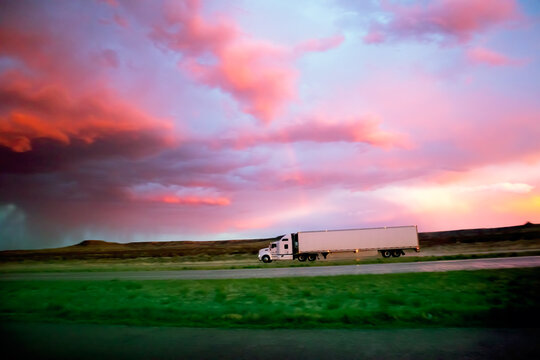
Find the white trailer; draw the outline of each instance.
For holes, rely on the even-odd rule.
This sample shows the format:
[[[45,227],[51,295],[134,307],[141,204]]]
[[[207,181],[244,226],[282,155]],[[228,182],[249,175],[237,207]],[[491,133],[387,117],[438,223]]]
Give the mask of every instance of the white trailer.
[[[325,259],[328,254],[338,252],[355,252],[373,250],[379,251],[383,257],[398,257],[405,254],[404,250],[411,249],[419,251],[418,235],[416,226],[400,226],[398,227],[390,227],[359,229],[312,231],[307,231],[284,235],[278,241],[272,242],[268,248],[261,249],[258,256],[259,260],[268,263],[274,260],[292,260],[297,259],[301,261],[314,261],[322,255]]]

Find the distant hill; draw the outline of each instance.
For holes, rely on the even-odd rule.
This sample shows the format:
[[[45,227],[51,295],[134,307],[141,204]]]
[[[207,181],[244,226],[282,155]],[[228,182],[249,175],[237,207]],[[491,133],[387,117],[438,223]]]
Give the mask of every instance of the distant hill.
[[[421,247],[426,247],[438,245],[457,243],[485,242],[500,241],[508,241],[540,239],[540,224],[533,224],[529,222],[524,225],[507,227],[493,228],[485,228],[449,231],[419,233],[419,241]]]
[[[100,240],[86,240],[74,245],[60,248],[36,250],[16,250],[0,251],[0,261],[40,260],[55,259],[84,259],[117,258],[156,257],[191,256],[206,256],[244,254],[257,254],[258,250],[267,246],[272,241],[276,240],[280,236],[273,238],[242,240],[212,241],[183,241],[119,243]],[[420,248],[424,248],[439,245],[462,243],[524,240],[540,240],[540,225],[528,223],[524,225],[498,228],[487,228],[434,232],[419,233]]]

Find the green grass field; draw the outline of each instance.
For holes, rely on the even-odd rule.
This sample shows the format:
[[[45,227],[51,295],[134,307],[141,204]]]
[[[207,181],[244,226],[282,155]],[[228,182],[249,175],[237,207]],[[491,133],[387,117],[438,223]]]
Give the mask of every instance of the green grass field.
[[[0,281],[0,320],[93,323],[195,327],[321,328],[442,327],[510,327],[515,326],[538,327],[537,319],[540,308],[540,268],[515,269],[374,275],[298,278],[217,280],[109,281]]]

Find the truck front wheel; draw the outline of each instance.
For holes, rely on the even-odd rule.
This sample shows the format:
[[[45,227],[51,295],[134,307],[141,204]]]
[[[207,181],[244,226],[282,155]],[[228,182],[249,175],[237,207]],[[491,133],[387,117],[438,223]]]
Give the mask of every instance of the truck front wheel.
[[[311,261],[315,261],[317,257],[317,255],[315,254],[309,254],[308,256],[308,260]]]
[[[392,252],[389,250],[381,250],[381,255],[385,258],[390,258],[388,257],[392,256]]]
[[[302,254],[298,255],[298,259],[301,263],[302,262],[306,261],[306,256],[305,254]]]
[[[268,255],[264,255],[262,258],[262,261],[265,263],[270,263],[272,261]]]

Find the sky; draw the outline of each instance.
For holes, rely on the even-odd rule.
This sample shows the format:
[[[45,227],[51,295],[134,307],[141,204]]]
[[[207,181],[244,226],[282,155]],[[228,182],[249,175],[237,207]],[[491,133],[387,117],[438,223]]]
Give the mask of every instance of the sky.
[[[410,225],[418,225],[418,232],[540,223],[540,4],[535,0],[405,0],[355,1],[351,0],[105,1],[5,1],[0,3],[0,249],[30,249],[71,245],[90,238],[116,242],[241,239],[272,237],[295,231]]]

